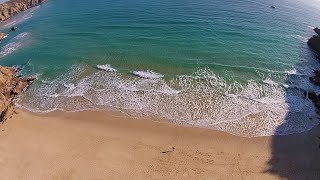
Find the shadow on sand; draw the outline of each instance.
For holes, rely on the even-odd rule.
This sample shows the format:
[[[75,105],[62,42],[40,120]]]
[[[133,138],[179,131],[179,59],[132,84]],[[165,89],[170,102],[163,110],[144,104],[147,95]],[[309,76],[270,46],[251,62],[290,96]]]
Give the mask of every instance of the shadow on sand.
[[[271,158],[268,163],[269,168],[265,173],[270,173],[279,176],[280,179],[320,179],[320,127],[319,125],[304,133],[282,136],[273,136],[271,145],[272,151]],[[300,118],[299,114],[295,113],[297,108],[289,104],[289,112],[286,118],[286,122],[281,125],[277,127],[276,134],[280,134],[290,125],[292,117],[296,118],[297,116],[298,121],[308,123],[307,121],[319,122],[319,117],[308,117]],[[315,56],[315,54],[306,44],[306,48],[302,48],[301,56],[303,59],[307,59],[309,65],[313,63],[318,63]],[[297,78],[296,75],[289,75],[287,80],[288,84]],[[287,92],[287,100],[290,98],[288,94],[293,92]],[[305,66],[305,63],[297,64],[298,65]],[[305,98],[308,98],[305,91]],[[296,88],[294,89],[302,91],[300,90],[302,89]],[[291,91],[289,87],[287,91]]]

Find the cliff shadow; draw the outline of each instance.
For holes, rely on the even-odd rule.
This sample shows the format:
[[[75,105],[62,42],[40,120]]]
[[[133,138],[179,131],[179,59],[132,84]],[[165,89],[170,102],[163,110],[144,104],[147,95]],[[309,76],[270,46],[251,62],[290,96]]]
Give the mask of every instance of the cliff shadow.
[[[267,166],[269,166],[265,173],[270,173],[276,175],[281,179],[320,179],[320,126],[318,125],[306,132],[289,135],[276,135],[272,137],[271,148],[272,154]],[[319,114],[314,116],[305,115],[301,117],[297,112],[297,107],[290,103],[288,103],[289,109],[284,123],[277,127],[275,134],[282,134],[284,130],[287,130],[294,123],[292,119],[303,126],[303,124],[308,124],[312,122],[319,123],[320,118]],[[309,47],[303,49],[300,55],[306,62],[297,64],[297,66],[304,66],[307,64],[311,67],[315,68],[315,71],[317,67],[312,65],[319,63],[315,54]],[[290,95],[293,91],[300,92],[305,100],[309,101],[308,93],[310,90],[297,87],[286,88],[286,98],[287,102],[292,102],[292,96]],[[297,74],[288,75],[287,84],[297,81]],[[309,82],[308,75],[305,75],[304,80]]]

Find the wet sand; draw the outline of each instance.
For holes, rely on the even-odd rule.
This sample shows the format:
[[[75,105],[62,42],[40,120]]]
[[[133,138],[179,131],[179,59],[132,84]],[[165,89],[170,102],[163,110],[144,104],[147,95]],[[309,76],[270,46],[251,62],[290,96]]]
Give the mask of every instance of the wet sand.
[[[299,177],[306,178],[318,178],[320,153],[317,143],[319,143],[317,136],[320,132],[318,128],[306,133],[279,138],[280,148],[285,155],[281,154],[277,155],[274,148],[275,137],[267,137],[247,138],[234,136],[226,133],[205,129],[179,126],[171,124],[144,119],[134,119],[117,112],[96,112],[88,111],[72,113],[64,112],[56,112],[45,114],[37,114],[19,110],[17,114],[0,127],[0,172],[2,179],[146,179],[275,179],[286,178],[283,174],[295,176],[296,171],[285,164],[283,168],[274,169],[277,164],[281,165],[282,159],[288,160],[287,152],[291,152],[293,147],[298,154],[290,154],[294,156],[299,156],[299,152],[307,152],[307,157],[296,157],[310,165],[299,172]],[[176,151],[171,151],[174,146]]]

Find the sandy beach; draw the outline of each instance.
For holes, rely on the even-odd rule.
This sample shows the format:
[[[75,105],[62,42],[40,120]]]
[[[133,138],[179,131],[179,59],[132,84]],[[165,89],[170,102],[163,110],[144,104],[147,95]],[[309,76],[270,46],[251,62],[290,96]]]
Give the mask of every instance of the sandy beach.
[[[303,134],[279,137],[276,141],[274,137],[243,138],[212,130],[179,126],[171,124],[147,120],[133,119],[117,112],[93,112],[89,111],[73,113],[61,112],[55,112],[47,114],[35,114],[18,109],[18,114],[0,126],[0,173],[3,179],[279,179],[304,178],[315,179],[320,177],[319,171],[320,149],[316,146],[320,141],[317,136],[320,131],[316,129]],[[174,146],[176,151],[171,151]],[[279,147],[274,147],[277,143]]]

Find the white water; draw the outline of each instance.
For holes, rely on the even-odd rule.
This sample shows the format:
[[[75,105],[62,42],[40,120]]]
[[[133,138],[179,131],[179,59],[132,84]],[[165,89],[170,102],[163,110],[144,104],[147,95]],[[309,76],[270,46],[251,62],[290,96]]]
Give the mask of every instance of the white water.
[[[23,32],[14,37],[11,41],[11,42],[2,47],[1,46],[0,54],[0,58],[2,58],[12,53],[25,45],[26,45],[26,41],[28,37],[30,34],[27,32]]]
[[[112,65],[106,64],[104,65],[97,65],[97,68],[103,70],[107,71],[108,72],[116,72],[118,71],[110,66]]]
[[[150,70],[146,70],[148,71],[133,71],[132,73],[137,76],[143,78],[150,79],[154,79],[163,78],[164,76],[164,75],[154,72]]]
[[[124,76],[120,73],[107,73],[99,71],[79,79],[74,78],[84,73],[87,67],[75,66],[69,73],[51,81],[32,86],[25,96],[21,97],[18,102],[20,106],[32,111],[43,112],[53,111],[59,109],[69,111],[78,111],[92,109],[116,109],[125,111],[133,116],[142,117],[159,117],[180,124],[210,128],[228,132],[236,135],[249,137],[258,136],[265,136],[277,134],[288,134],[306,131],[319,123],[315,118],[309,121],[309,117],[316,117],[315,110],[312,102],[304,97],[304,92],[300,89],[290,88],[288,89],[271,82],[260,84],[252,80],[243,85],[237,82],[229,84],[222,78],[216,75],[212,72],[206,69],[197,71],[191,76],[184,76],[176,77],[168,81],[161,79],[148,79],[131,76],[129,77]],[[276,131],[277,127],[285,123],[285,129]]]

